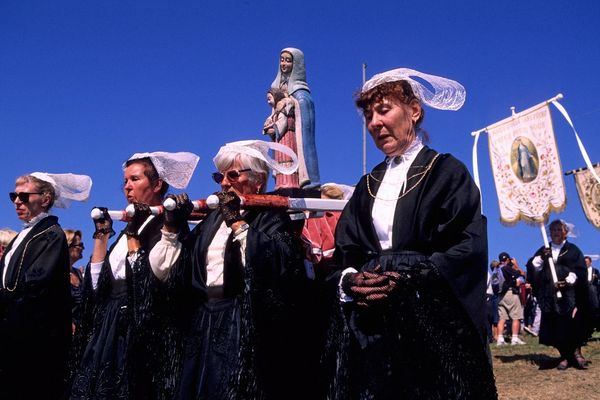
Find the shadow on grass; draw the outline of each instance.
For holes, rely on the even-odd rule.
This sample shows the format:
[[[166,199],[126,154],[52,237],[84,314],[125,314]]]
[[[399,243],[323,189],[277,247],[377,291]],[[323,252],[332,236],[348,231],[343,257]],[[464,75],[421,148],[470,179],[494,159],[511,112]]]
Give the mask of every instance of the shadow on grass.
[[[503,363],[512,363],[520,361],[524,361],[531,364],[538,366],[540,370],[552,369],[556,368],[560,361],[560,358],[548,356],[549,355],[538,353],[534,353],[532,354],[524,354],[502,355],[495,355],[494,358]]]

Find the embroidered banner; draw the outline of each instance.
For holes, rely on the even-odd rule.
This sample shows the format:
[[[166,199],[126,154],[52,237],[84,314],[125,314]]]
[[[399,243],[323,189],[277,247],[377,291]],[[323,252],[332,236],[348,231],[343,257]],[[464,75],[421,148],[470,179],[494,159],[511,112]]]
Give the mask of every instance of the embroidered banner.
[[[501,223],[513,224],[521,220],[531,223],[540,223],[546,221],[550,212],[561,212],[566,207],[566,196],[561,166],[553,130],[549,107],[545,102],[499,122],[488,128],[489,148],[492,167],[499,203]]]
[[[582,207],[589,222],[597,228],[600,229],[600,185],[588,168],[573,171],[573,173],[577,190]],[[600,164],[596,164],[594,167],[597,174],[600,175]]]

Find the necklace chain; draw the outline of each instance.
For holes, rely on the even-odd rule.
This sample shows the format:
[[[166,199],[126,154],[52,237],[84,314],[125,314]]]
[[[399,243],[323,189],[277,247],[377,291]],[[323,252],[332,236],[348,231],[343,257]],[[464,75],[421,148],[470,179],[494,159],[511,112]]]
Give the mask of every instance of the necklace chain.
[[[404,197],[419,185],[422,181],[428,172],[433,166],[440,154],[438,152],[428,165],[424,167],[425,169],[424,171],[417,173],[406,179],[406,182],[420,175],[420,177],[416,183],[412,185],[409,189],[400,194],[397,198],[387,199],[376,196],[372,191],[370,184],[370,177],[377,182],[382,182],[376,178],[370,172],[367,176],[366,182],[369,195],[374,199],[377,199],[385,201],[396,201]]]
[[[16,290],[19,280],[27,248],[32,241],[39,236],[43,234],[52,228],[55,225],[53,225],[35,235],[30,239],[28,241],[25,245],[23,252],[21,256],[19,265],[16,276],[14,285],[12,288],[6,287],[7,291],[12,292]],[[8,265],[6,265],[5,268],[8,268]]]

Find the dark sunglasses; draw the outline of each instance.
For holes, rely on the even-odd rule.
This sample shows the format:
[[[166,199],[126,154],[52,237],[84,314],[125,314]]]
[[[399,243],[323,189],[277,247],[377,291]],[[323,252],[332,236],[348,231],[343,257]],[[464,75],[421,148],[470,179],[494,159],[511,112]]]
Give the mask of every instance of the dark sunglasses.
[[[78,247],[82,249],[82,250],[85,249],[84,244],[82,243],[74,243],[72,244],[67,247],[72,248]]]
[[[237,170],[232,170],[228,171],[224,174],[220,172],[216,172],[212,174],[212,177],[215,182],[219,184],[222,182],[226,175],[229,181],[237,181],[239,178],[242,172],[246,172],[251,171],[251,168],[245,168],[247,169]]]
[[[29,201],[29,196],[33,194],[37,194],[40,195],[44,193],[40,192],[22,192],[18,193],[14,192],[10,192],[9,195],[11,202],[13,202],[18,198],[23,203],[28,203]]]

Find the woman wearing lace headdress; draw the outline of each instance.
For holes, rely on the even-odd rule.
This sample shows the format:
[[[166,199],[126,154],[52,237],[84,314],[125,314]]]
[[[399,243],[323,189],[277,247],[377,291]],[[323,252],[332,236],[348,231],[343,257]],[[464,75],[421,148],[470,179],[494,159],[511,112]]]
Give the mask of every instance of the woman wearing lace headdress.
[[[95,221],[94,245],[91,259],[85,271],[82,322],[75,339],[75,351],[78,364],[73,377],[70,399],[170,399],[174,394],[180,342],[175,320],[175,311],[170,307],[170,289],[163,284],[164,274],[162,266],[165,257],[173,257],[173,254],[159,254],[154,260],[148,255],[158,242],[175,240],[162,229],[174,222],[167,214],[152,216],[148,207],[161,205],[170,185],[180,189],[187,187],[199,158],[191,153],[136,153],[123,165],[124,179],[123,192],[128,203],[133,204],[135,211],[125,229],[109,247],[109,239],[114,235],[113,224],[106,208],[101,208],[103,216]],[[174,246],[175,253],[180,247]]]
[[[328,346],[328,356],[334,371],[329,396],[334,399],[496,399],[496,394],[487,341],[485,307],[487,249],[486,220],[481,214],[479,192],[465,166],[451,155],[438,153],[424,144],[425,138],[420,126],[424,115],[422,103],[440,109],[456,110],[462,106],[465,96],[464,88],[457,82],[407,69],[397,69],[375,76],[365,83],[355,102],[364,114],[368,130],[386,159],[360,180],[337,225],[335,257],[339,265],[338,310],[334,313]],[[428,82],[435,92],[413,79],[415,76]]]
[[[183,235],[183,251],[172,267],[181,275],[180,284],[187,295],[180,307],[186,310],[188,326],[186,330],[181,381],[176,398],[213,400],[230,399],[279,399],[312,398],[304,395],[307,388],[298,386],[301,371],[305,371],[303,376],[315,371],[308,368],[302,350],[305,341],[299,339],[302,327],[296,305],[304,300],[301,288],[304,269],[297,246],[292,239],[292,224],[286,212],[280,209],[243,209],[239,197],[265,192],[271,166],[289,175],[296,167],[295,155],[282,145],[260,141],[241,141],[223,145],[213,160],[217,170],[212,176],[220,186],[218,208],[208,214],[189,235]],[[269,148],[287,151],[293,160],[292,168],[284,169],[268,155]]]
[[[306,79],[306,73],[304,61],[304,54],[297,48],[285,48],[280,53],[278,73],[270,87],[285,90],[294,102],[295,114],[295,133],[299,165],[298,169],[300,185],[301,188],[319,188],[320,180],[315,138],[315,116],[314,105]]]
[[[41,172],[34,173],[17,178],[14,191],[9,196],[18,217],[24,223],[23,228],[7,246],[0,260],[0,399],[42,399],[57,400],[63,398],[68,372],[67,364],[69,348],[71,341],[71,301],[69,285],[69,257],[66,238],[58,222],[58,218],[50,213],[53,207],[67,208],[71,200],[84,201],[88,198],[92,183],[89,175],[55,174]]]

